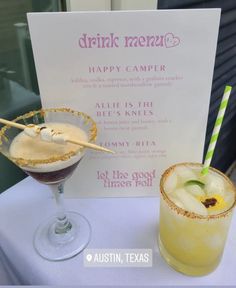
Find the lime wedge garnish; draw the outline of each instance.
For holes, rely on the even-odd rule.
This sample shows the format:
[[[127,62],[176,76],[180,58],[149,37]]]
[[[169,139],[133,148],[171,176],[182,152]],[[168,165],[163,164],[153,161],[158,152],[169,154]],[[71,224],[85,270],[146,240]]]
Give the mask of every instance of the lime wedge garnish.
[[[189,180],[184,183],[185,186],[192,185],[197,185],[203,189],[205,185],[204,183],[198,180]]]

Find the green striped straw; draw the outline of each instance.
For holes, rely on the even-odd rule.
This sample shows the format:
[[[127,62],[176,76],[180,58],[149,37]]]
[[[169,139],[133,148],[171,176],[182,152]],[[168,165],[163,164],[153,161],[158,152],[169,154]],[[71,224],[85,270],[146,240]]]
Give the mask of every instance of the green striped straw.
[[[206,175],[208,172],[210,165],[214,152],[217,141],[222,124],[224,116],[228,103],[229,98],[232,88],[231,86],[226,86],[224,92],[224,93],[220,106],[216,120],[211,138],[207,152],[201,173],[202,175]]]

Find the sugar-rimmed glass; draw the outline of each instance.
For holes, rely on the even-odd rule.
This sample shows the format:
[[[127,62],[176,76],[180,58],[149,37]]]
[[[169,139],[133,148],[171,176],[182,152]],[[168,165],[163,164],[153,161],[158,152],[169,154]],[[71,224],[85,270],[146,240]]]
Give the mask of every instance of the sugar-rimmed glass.
[[[233,183],[229,180],[227,176],[218,170],[210,167],[209,172],[220,178],[225,183],[225,187],[231,191],[233,196],[232,203],[225,211],[209,215],[202,215],[191,212],[181,208],[174,203],[169,196],[165,188],[165,184],[167,180],[178,167],[187,167],[195,169],[200,172],[203,166],[201,163],[179,163],[168,168],[161,177],[160,186],[160,194],[159,241],[159,248],[161,254],[168,264],[178,271],[188,275],[197,276],[205,275],[215,270],[219,264],[222,257],[234,207],[236,203],[236,189]]]
[[[51,187],[56,199],[57,207],[57,214],[44,221],[38,228],[35,234],[34,241],[35,248],[41,256],[49,260],[56,261],[70,258],[81,252],[88,245],[91,235],[91,228],[87,219],[83,216],[75,212],[69,212],[65,213],[64,208],[64,183],[70,177],[85,154],[86,149],[80,146],[74,151],[70,151],[61,155],[53,156],[46,159],[26,159],[22,157],[18,158],[13,158],[10,153],[11,144],[13,140],[22,130],[14,127],[4,126],[0,131],[0,152],[17,165],[29,175],[38,181]],[[80,128],[87,134],[88,142],[92,143],[96,140],[97,132],[96,124],[89,116],[84,113],[65,108],[43,109],[36,111],[32,111],[16,118],[14,122],[26,125],[30,124],[41,125],[48,122],[65,123],[71,124]],[[57,168],[47,170],[47,167],[52,166]]]

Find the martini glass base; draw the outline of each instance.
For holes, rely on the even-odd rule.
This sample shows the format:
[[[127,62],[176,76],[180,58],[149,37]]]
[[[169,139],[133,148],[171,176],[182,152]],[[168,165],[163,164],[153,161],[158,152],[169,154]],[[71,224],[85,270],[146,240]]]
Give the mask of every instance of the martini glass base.
[[[87,219],[83,216],[77,213],[73,212],[66,212],[68,219],[72,226],[68,232],[60,234],[55,233],[55,228],[56,216],[51,217],[40,224],[36,232],[34,239],[34,246],[39,255],[48,260],[54,261],[58,261],[68,259],[73,257],[78,254],[85,249],[89,242],[91,237],[91,227]]]

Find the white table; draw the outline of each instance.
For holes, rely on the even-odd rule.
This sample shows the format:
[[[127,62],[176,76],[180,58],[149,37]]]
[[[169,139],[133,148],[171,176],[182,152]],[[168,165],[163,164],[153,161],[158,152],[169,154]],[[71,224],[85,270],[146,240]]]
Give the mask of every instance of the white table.
[[[92,240],[87,248],[153,248],[153,268],[87,268],[83,266],[83,253],[69,260],[58,262],[52,262],[42,259],[35,251],[32,244],[33,234],[38,224],[55,211],[55,205],[51,193],[47,187],[36,182],[28,177],[2,194],[0,196],[0,285],[8,281],[12,284],[49,285],[126,285],[212,285],[236,285],[236,275],[235,271],[236,261],[236,216],[234,215],[223,259],[217,270],[208,276],[200,277],[188,277],[176,272],[166,264],[159,254],[156,243],[159,202],[158,198],[75,199],[66,199],[66,205],[69,210],[78,211],[89,219],[92,226]]]

